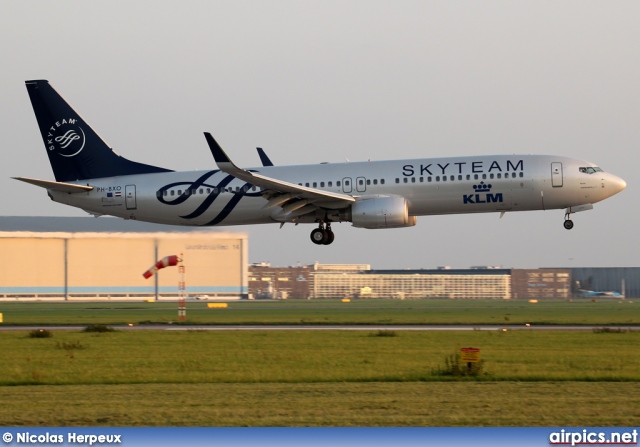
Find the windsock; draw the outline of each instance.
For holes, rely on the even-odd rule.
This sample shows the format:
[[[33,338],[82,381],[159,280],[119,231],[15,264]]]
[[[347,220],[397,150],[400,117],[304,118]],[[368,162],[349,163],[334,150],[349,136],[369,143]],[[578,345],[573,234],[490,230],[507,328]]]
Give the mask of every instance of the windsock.
[[[167,256],[158,261],[156,264],[143,273],[144,278],[147,279],[149,278],[160,269],[171,266],[177,265],[179,261],[178,255],[170,255],[172,256]]]

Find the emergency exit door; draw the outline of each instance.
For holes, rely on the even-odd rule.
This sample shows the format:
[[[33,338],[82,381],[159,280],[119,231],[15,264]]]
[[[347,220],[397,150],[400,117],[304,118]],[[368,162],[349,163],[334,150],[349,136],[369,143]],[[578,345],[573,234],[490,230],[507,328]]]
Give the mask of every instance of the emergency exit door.
[[[551,171],[552,187],[563,187],[563,170],[561,162],[552,162],[551,165]]]

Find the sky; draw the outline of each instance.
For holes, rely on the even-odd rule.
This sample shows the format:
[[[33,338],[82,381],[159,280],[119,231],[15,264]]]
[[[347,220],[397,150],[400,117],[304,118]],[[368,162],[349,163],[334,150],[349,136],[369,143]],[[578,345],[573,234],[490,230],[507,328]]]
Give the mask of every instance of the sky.
[[[609,266],[638,266],[640,96],[640,2],[634,1],[331,1],[63,1],[0,2],[0,128],[4,161],[0,165],[0,212],[5,216],[87,216],[83,211],[49,201],[44,190],[11,179],[12,175],[54,180],[23,81],[46,78],[114,149],[128,159],[176,170],[216,168],[202,133],[209,130],[238,165],[247,167],[260,165],[255,146],[263,147],[275,164],[289,164],[498,154],[556,154],[590,161],[623,178],[628,186],[624,192],[595,205],[593,210],[572,215],[574,230],[563,229],[563,210],[496,214],[419,217],[417,227],[388,230],[354,229],[349,223],[333,224],[336,240],[331,246],[316,246],[308,239],[312,225],[268,225],[235,227],[249,235],[249,261],[282,266],[315,263],[366,263],[375,268],[422,268],[497,265],[509,268]]]

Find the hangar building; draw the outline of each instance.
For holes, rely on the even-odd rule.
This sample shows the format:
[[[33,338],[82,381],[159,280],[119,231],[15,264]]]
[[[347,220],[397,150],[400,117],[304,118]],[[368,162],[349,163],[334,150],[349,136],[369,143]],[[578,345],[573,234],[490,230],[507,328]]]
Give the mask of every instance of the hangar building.
[[[178,297],[179,272],[177,268],[165,268],[148,280],[141,275],[160,258],[170,255],[178,255],[182,257],[185,269],[186,291],[188,295],[207,295],[212,298],[238,299],[247,297],[248,289],[247,262],[248,256],[247,235],[238,233],[200,232],[178,233],[89,233],[35,232],[0,232],[0,251],[4,257],[3,267],[0,271],[0,299],[32,298],[43,299],[115,299],[119,300],[136,299],[174,299]]]

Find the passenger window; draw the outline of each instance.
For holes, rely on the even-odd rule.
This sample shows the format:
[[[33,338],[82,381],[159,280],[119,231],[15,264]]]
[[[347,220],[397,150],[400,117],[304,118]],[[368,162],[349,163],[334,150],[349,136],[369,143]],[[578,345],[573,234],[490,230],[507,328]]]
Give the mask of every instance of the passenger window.
[[[471,178],[471,177],[468,173],[466,176],[466,180],[470,180]]]
[[[324,187],[325,185],[325,183],[324,182],[320,182],[320,187]]]
[[[366,183],[368,184],[366,185],[371,185],[371,180],[367,179]]]
[[[350,186],[350,182],[348,181],[346,181],[344,182],[345,186]]]
[[[403,182],[406,183],[408,183],[408,179],[405,177],[404,179],[403,177]]]
[[[179,195],[183,194],[182,193],[182,190],[178,190],[177,193]]]
[[[341,186],[341,181],[336,181],[336,186],[339,187]]]
[[[427,177],[427,181],[430,182],[432,182],[432,177]]]
[[[329,181],[328,183],[328,187],[332,187],[332,181]]]
[[[308,187],[311,185],[309,183],[305,183],[305,186]]]
[[[415,177],[412,177],[411,180],[412,183],[415,183]]]
[[[480,179],[479,178],[478,174],[474,174],[474,179],[476,180]]]
[[[492,172],[490,175],[490,179],[493,179],[494,178],[494,174]]]
[[[458,175],[458,180],[462,181],[463,180],[463,176],[462,175]]]
[[[442,176],[442,181],[447,181],[447,177],[446,176]]]
[[[486,177],[486,174],[482,174],[482,178],[485,179],[486,179],[487,175]]]
[[[521,172],[518,174],[520,175],[518,176],[522,178],[523,176],[523,172]]]
[[[317,186],[317,182],[313,182],[313,187],[316,188]]]
[[[359,180],[359,185],[362,186],[364,185],[364,183],[362,179]]]
[[[377,179],[374,179],[373,182],[374,185],[377,185],[378,182]]]
[[[396,184],[400,183],[399,178],[396,178],[395,180]]]
[[[420,176],[419,181],[421,184],[424,180],[424,178],[422,177],[421,178]]]
[[[383,179],[381,179],[380,182],[380,184],[385,184],[385,180]]]
[[[163,191],[163,196],[167,196],[168,195],[168,191],[166,190]]]
[[[171,190],[170,193],[171,196],[174,196],[174,190]]]
[[[451,181],[454,181],[455,180],[455,176],[453,175],[451,175],[450,178]]]
[[[501,173],[498,173],[497,176],[498,179],[502,178],[501,177]]]
[[[512,178],[516,178],[516,174],[514,171],[512,174]]]
[[[436,182],[439,182],[440,181],[440,177],[438,176],[435,177]]]

